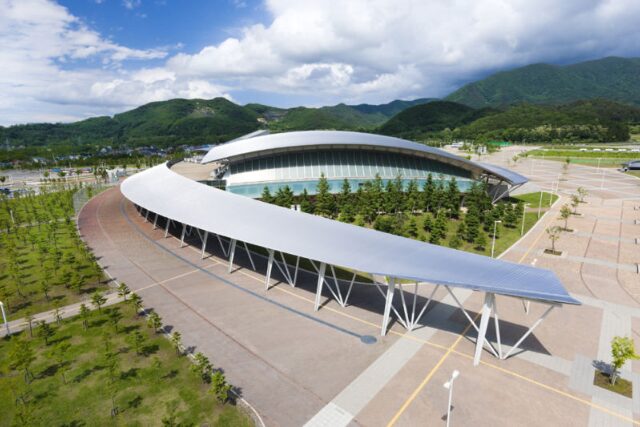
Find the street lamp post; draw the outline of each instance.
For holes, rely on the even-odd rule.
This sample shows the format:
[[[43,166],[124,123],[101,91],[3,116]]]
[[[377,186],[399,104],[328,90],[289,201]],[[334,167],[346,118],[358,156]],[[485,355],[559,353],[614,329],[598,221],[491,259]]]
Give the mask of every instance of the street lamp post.
[[[450,425],[451,411],[452,402],[453,386],[455,379],[459,376],[459,372],[458,370],[454,370],[451,377],[448,381],[443,384],[444,388],[449,390],[448,404],[447,413],[447,427],[451,426]]]
[[[540,197],[538,211],[538,219],[540,218],[541,214],[541,207],[543,195],[543,192],[541,188],[540,193]]]
[[[8,323],[4,307],[4,305],[0,300],[0,309],[2,313],[3,321],[5,326],[7,337],[10,333],[9,325]]]
[[[493,237],[492,242],[491,257],[494,258],[495,243],[496,237],[497,228],[497,224],[503,222],[500,220],[495,220],[494,223]]]
[[[525,221],[526,209],[529,205],[530,207],[530,203],[525,203],[524,206],[522,219],[521,232],[521,237],[524,233],[524,227]]]

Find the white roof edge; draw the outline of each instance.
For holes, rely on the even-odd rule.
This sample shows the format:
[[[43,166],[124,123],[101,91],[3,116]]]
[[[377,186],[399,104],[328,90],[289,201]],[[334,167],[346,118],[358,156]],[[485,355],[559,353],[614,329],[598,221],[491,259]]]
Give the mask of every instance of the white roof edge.
[[[290,210],[213,188],[179,175],[162,164],[128,178],[121,185],[122,194],[133,203],[158,214],[200,229],[256,245],[359,271],[452,286],[553,303],[581,304],[569,295],[553,272],[438,246]]]

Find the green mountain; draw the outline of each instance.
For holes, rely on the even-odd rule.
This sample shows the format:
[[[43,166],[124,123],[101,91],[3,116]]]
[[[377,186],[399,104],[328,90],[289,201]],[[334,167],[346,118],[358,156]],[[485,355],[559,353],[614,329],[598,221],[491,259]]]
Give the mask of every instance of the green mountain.
[[[416,140],[433,138],[483,140],[497,139],[518,142],[552,142],[593,141],[604,142],[629,140],[629,124],[640,124],[640,108],[605,100],[586,100],[563,105],[548,105],[522,104],[499,109],[487,108],[475,109],[466,105],[445,101],[437,101],[409,108],[395,116],[377,130],[379,133]]]
[[[339,105],[316,108],[299,107],[287,110],[274,111],[274,109],[262,109],[261,115],[270,116],[276,119],[269,126],[271,130],[276,131],[310,130],[315,129],[360,130],[372,130],[386,122],[392,116],[412,106],[427,103],[432,99],[422,99],[410,101],[397,100],[386,104],[378,105],[363,104],[355,105],[337,104]]]
[[[179,99],[150,103],[129,111],[110,117],[99,117],[68,124],[33,124],[12,126],[0,129],[0,141],[9,142],[11,146],[34,146],[55,145],[63,152],[78,152],[81,147],[100,145],[119,146],[125,144],[135,146],[152,144],[165,147],[182,144],[199,144],[225,141],[255,130],[259,127],[258,113],[237,105],[223,98],[216,98],[211,100],[195,99],[191,100]]]
[[[446,129],[454,129],[478,119],[483,116],[495,113],[497,111],[488,108],[482,109],[477,109],[458,103],[446,101],[434,101],[427,104],[418,105],[406,109],[393,117],[378,129],[378,133],[406,138],[415,138],[420,136],[418,135],[442,131]]]
[[[616,141],[626,141],[629,137],[629,124],[640,123],[640,108],[604,100],[587,100],[564,105],[550,106],[523,104],[510,107],[503,111],[480,118],[459,129],[457,135],[462,138],[483,139],[495,139],[524,142],[578,141],[582,140],[603,142]]]
[[[446,97],[447,100],[464,104],[475,108],[488,107],[498,107],[520,103],[541,104],[564,104],[580,100],[600,98],[640,106],[640,58],[629,58],[609,57],[603,59],[562,66],[543,64],[535,64],[495,74],[482,80],[468,84]]]

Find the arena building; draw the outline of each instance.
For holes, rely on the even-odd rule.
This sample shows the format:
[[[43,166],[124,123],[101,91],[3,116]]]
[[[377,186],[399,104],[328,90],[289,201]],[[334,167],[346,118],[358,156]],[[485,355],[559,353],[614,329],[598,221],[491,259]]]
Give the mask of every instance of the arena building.
[[[184,244],[186,235],[197,236],[203,258],[211,244],[217,245],[228,260],[228,273],[232,274],[236,251],[243,251],[248,260],[244,266],[264,275],[266,292],[273,276],[295,288],[302,259],[309,261],[315,288],[315,310],[320,309],[323,296],[335,299],[341,307],[347,306],[353,286],[375,286],[379,292],[370,295],[384,300],[380,335],[386,335],[391,315],[409,331],[417,327],[439,287],[446,289],[478,334],[474,362],[478,365],[483,347],[500,359],[508,358],[553,309],[564,304],[579,304],[567,291],[553,272],[426,243],[265,203],[255,199],[266,185],[273,189],[289,184],[297,193],[305,189],[312,193],[322,172],[331,180],[334,191],[345,177],[356,185],[377,175],[389,180],[400,174],[404,179],[424,179],[429,173],[458,178],[462,189],[474,180],[486,180],[495,199],[525,182],[526,178],[503,168],[469,161],[437,149],[395,138],[360,133],[315,131],[272,135],[254,135],[212,148],[199,164],[184,162],[162,164],[129,177],[121,185],[122,193],[154,227],[164,227],[166,237],[172,232]],[[541,316],[507,352],[502,350],[496,306],[496,294],[525,302],[534,301],[546,307]],[[469,315],[454,294],[456,287],[483,293],[484,301],[479,324]],[[495,345],[485,336],[492,315],[498,339]],[[424,302],[417,303],[418,287],[428,287],[430,295]],[[338,269],[354,276],[349,281],[338,277]],[[356,281],[357,275],[369,277],[369,282]],[[259,254],[253,248],[262,248]]]
[[[401,177],[405,183],[415,179],[421,188],[430,173],[436,181],[455,178],[461,191],[467,190],[474,181],[486,180],[489,185],[489,190],[496,199],[528,181],[525,177],[503,168],[471,161],[436,148],[392,137],[365,133],[334,131],[314,131],[266,134],[261,131],[213,148],[204,156],[202,163],[217,163],[210,183],[233,193],[255,198],[259,198],[265,186],[273,193],[286,185],[297,195],[306,189],[309,194],[314,194],[321,174],[327,178],[331,192],[338,193],[345,178],[349,181],[353,190],[379,175],[384,181]]]

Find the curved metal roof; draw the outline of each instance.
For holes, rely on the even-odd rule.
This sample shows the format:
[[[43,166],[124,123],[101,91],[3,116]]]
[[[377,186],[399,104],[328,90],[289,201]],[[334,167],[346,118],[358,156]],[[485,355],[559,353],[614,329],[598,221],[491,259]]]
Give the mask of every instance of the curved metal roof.
[[[155,213],[203,230],[256,245],[330,264],[368,273],[427,282],[549,302],[575,304],[580,303],[569,295],[552,271],[513,263],[430,244],[283,208],[213,188],[177,174],[163,164],[132,176],[122,183],[121,190],[125,197],[134,203]]]
[[[224,160],[236,160],[259,157],[276,153],[288,151],[297,151],[309,149],[328,148],[342,149],[346,148],[369,149],[399,152],[426,157],[471,171],[477,177],[486,174],[492,175],[513,185],[527,182],[527,178],[509,170],[470,161],[440,149],[398,138],[374,134],[342,131],[300,131],[256,136],[249,138],[236,140],[213,147],[203,158],[202,163]]]

